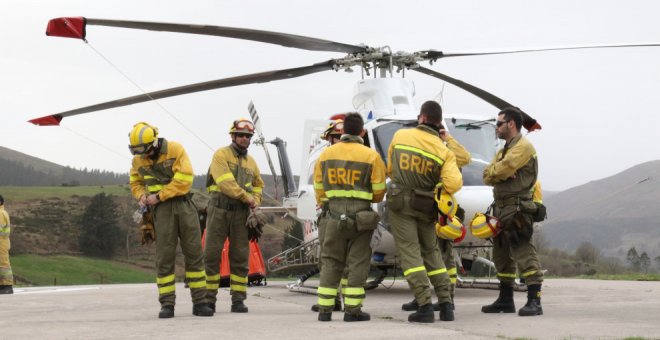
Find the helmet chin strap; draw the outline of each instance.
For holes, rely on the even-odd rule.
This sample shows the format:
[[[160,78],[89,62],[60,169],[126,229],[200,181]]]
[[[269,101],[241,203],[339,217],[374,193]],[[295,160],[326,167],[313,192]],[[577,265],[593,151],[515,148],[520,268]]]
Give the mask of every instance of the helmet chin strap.
[[[248,148],[244,148],[236,143],[237,142],[232,141],[232,146],[236,151],[239,155],[243,156],[247,155],[248,151]]]

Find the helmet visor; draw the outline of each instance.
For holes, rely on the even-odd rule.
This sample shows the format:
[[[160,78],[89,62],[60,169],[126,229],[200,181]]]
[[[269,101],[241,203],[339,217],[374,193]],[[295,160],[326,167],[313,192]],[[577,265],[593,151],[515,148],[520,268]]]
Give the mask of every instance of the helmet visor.
[[[137,145],[134,145],[136,146],[130,145],[128,146],[130,151],[132,155],[141,155],[146,153],[149,149],[151,145],[152,144],[141,144]]]

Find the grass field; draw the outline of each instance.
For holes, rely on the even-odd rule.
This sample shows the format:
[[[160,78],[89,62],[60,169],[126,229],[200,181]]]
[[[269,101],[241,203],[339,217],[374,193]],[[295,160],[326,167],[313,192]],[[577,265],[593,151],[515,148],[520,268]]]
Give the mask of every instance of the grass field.
[[[99,193],[104,192],[109,195],[117,195],[119,196],[130,195],[130,190],[128,185],[107,185],[105,186],[84,186],[66,187],[62,186],[34,187],[24,186],[20,187],[16,186],[0,186],[0,192],[8,202],[17,202],[36,199],[55,197],[64,199],[73,196],[93,196]]]
[[[10,259],[14,274],[34,286],[67,285],[126,283],[150,283],[155,281],[154,271],[138,267],[133,265],[120,262],[92,258],[61,255],[45,256],[26,254],[13,256]]]

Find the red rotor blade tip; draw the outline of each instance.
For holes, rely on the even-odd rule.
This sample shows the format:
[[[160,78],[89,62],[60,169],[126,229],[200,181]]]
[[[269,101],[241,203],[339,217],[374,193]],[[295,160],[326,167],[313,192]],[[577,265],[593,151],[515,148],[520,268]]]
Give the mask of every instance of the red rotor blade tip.
[[[48,23],[46,33],[47,36],[53,36],[69,38],[75,38],[79,39],[84,40],[86,35],[86,19],[83,17],[64,17],[60,18],[51,19]]]

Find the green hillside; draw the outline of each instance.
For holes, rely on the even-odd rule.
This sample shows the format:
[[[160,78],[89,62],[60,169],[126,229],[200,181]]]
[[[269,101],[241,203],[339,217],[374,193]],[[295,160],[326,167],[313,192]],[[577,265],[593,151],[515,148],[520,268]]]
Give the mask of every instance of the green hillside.
[[[154,282],[154,270],[130,264],[115,261],[63,255],[47,256],[26,254],[11,256],[12,269],[19,284],[38,286],[61,285],[106,284],[121,283],[143,283]]]

